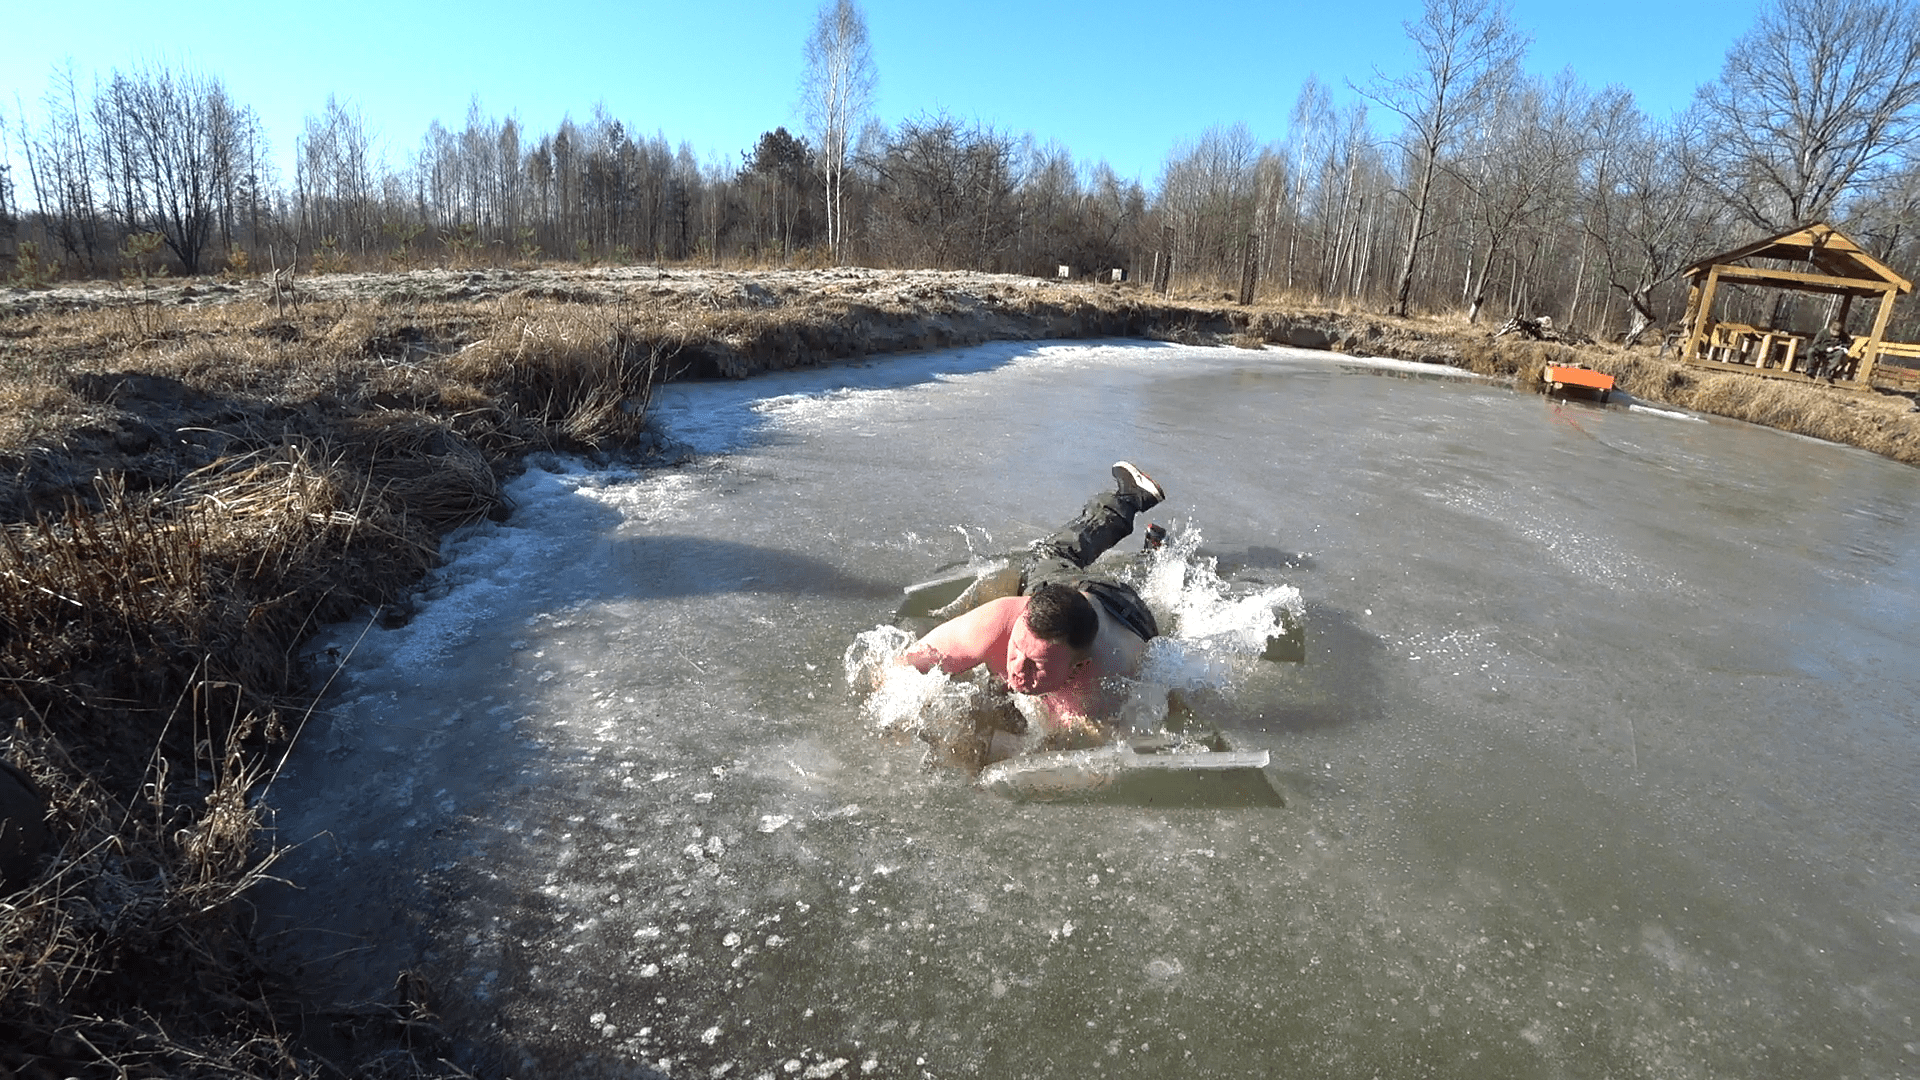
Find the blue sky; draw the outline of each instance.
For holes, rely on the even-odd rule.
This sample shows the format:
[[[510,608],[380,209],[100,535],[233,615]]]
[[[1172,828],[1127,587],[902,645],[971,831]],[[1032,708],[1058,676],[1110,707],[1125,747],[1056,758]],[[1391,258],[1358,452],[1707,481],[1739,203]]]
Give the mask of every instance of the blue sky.
[[[339,0],[317,3],[96,0],[78,4],[14,0],[3,19],[10,42],[0,80],[11,157],[18,158],[16,97],[35,115],[51,69],[70,57],[83,82],[149,58],[194,66],[222,77],[230,93],[262,117],[278,160],[288,161],[304,115],[318,112],[330,92],[358,103],[391,161],[404,161],[434,118],[457,129],[475,93],[492,115],[514,114],[534,133],[550,131],[566,113],[584,119],[598,102],[633,129],[690,144],[702,160],[737,157],[764,131],[783,124],[798,130],[802,43],[818,10],[815,0],[552,0],[548,4]],[[1245,122],[1261,141],[1280,139],[1302,82],[1312,73],[1349,101],[1347,84],[1412,66],[1402,23],[1419,15],[1419,0],[1100,2],[864,0],[879,80],[875,113],[885,123],[935,109],[1064,144],[1081,160],[1106,159],[1122,174],[1153,184],[1168,150],[1213,125]],[[1760,4],[1729,1],[1612,0],[1608,4],[1513,0],[1512,18],[1533,40],[1526,67],[1543,75],[1570,68],[1589,85],[1623,84],[1658,118],[1684,106],[1697,85],[1716,76],[1728,47],[1751,26]]]

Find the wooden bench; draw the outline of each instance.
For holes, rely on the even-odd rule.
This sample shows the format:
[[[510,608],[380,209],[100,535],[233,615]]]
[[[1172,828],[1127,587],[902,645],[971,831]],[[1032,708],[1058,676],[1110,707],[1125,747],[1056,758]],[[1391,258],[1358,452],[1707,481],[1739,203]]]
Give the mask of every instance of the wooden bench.
[[[1882,342],[1878,350],[1870,381],[1875,385],[1910,393],[1920,392],[1920,343]]]
[[[1761,332],[1755,327],[1745,324],[1722,322],[1711,326],[1705,346],[1705,359],[1725,363],[1750,363],[1749,353]]]

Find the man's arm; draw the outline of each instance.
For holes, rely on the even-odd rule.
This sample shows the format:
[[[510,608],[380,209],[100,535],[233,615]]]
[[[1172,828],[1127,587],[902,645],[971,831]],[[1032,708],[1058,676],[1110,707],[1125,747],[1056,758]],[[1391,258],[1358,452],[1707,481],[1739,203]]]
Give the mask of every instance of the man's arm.
[[[938,666],[947,674],[959,674],[983,663],[991,663],[996,645],[1004,656],[1006,635],[1022,607],[1022,598],[1011,597],[989,602],[944,623],[932,630],[902,654],[896,662],[909,665],[924,673]]]

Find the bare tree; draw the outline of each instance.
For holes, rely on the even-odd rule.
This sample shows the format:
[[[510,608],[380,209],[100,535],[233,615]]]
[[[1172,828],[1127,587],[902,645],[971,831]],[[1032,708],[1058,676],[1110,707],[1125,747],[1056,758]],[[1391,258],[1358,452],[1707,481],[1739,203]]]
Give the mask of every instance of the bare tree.
[[[1555,223],[1553,211],[1573,186],[1574,172],[1585,154],[1592,98],[1568,71],[1551,82],[1522,78],[1514,92],[1502,94],[1481,131],[1478,145],[1459,170],[1469,193],[1470,219],[1476,235],[1477,265],[1469,264],[1464,291],[1470,324],[1477,321],[1486,299],[1486,289],[1495,258],[1524,230],[1549,231]]]
[[[1015,138],[984,125],[965,126],[944,113],[903,122],[878,155],[879,186],[872,223],[880,250],[896,264],[1005,271],[1020,221],[1018,194],[1025,180],[1022,147]]]
[[[364,242],[372,228],[374,213],[373,138],[357,105],[350,100],[344,101],[329,93],[321,114],[304,116],[304,131],[296,146],[296,183],[299,213],[310,241]]]
[[[1920,266],[1920,153],[1909,153],[1901,166],[1879,179],[1871,193],[1855,201],[1849,216],[1850,234],[1861,240],[1871,253],[1888,265],[1902,267]],[[1915,305],[1907,304],[1896,309],[1889,326],[1889,335],[1900,340],[1913,341],[1920,333],[1920,314]]]
[[[1429,233],[1429,212],[1442,158],[1465,125],[1480,115],[1513,80],[1528,39],[1511,24],[1505,7],[1492,0],[1425,0],[1421,20],[1403,24],[1424,62],[1420,69],[1392,79],[1378,72],[1366,87],[1354,87],[1359,93],[1402,117],[1404,125],[1400,144],[1413,168],[1410,189],[1402,192],[1412,210],[1393,309],[1396,314],[1406,314],[1417,259]]]
[[[802,86],[808,123],[816,138],[825,185],[829,247],[837,263],[844,257],[846,227],[844,183],[851,137],[858,130],[871,105],[876,78],[864,15],[854,0],[835,0],[819,9],[814,30],[805,45],[806,68]]]
[[[1585,229],[1601,250],[1607,284],[1620,293],[1628,305],[1627,345],[1636,344],[1648,328],[1659,322],[1651,301],[1655,289],[1673,279],[1686,264],[1725,240],[1720,228],[1724,211],[1701,182],[1700,164],[1693,150],[1693,136],[1683,128],[1660,127],[1647,120],[1634,106],[1630,95],[1616,94],[1596,114],[1595,134],[1605,150],[1593,163],[1590,178],[1591,198],[1584,212]]]
[[[1719,79],[1701,89],[1698,101],[1709,128],[1706,149],[1715,168],[1718,188],[1737,213],[1752,225],[1771,233],[1835,215],[1846,198],[1871,184],[1889,158],[1920,135],[1920,7],[1912,0],[1777,0],[1750,32],[1730,49]]]
[[[1243,242],[1255,225],[1257,168],[1262,159],[1262,148],[1245,124],[1209,127],[1195,142],[1176,145],[1165,162],[1160,187],[1160,213],[1176,231],[1176,265],[1205,275],[1230,276],[1238,269]]]
[[[7,161],[6,142],[6,117],[0,113],[0,241],[12,241],[18,225],[18,203],[12,176],[12,165]]]
[[[129,75],[115,71],[94,112],[106,146],[117,147],[103,168],[123,186],[122,197],[127,229],[157,231],[189,275],[200,272],[200,262],[222,210],[219,199],[236,188],[230,175],[241,162],[245,131],[257,123],[249,109],[234,103],[217,77],[155,65],[139,67]]]
[[[50,88],[41,100],[47,116],[42,129],[35,135],[22,118],[22,141],[27,153],[29,176],[41,214],[42,226],[70,256],[92,269],[101,251],[99,211],[93,191],[92,147],[83,126],[85,113],[80,104],[77,79],[70,59],[64,66],[54,68]]]

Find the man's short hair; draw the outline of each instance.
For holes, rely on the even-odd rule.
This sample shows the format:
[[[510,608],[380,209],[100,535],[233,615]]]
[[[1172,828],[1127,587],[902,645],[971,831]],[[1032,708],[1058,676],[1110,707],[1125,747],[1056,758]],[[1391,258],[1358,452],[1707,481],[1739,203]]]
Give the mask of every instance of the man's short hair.
[[[1099,628],[1099,618],[1087,598],[1077,590],[1057,583],[1046,583],[1030,592],[1024,616],[1030,631],[1036,636],[1048,642],[1063,643],[1077,652],[1084,652],[1094,644]]]

